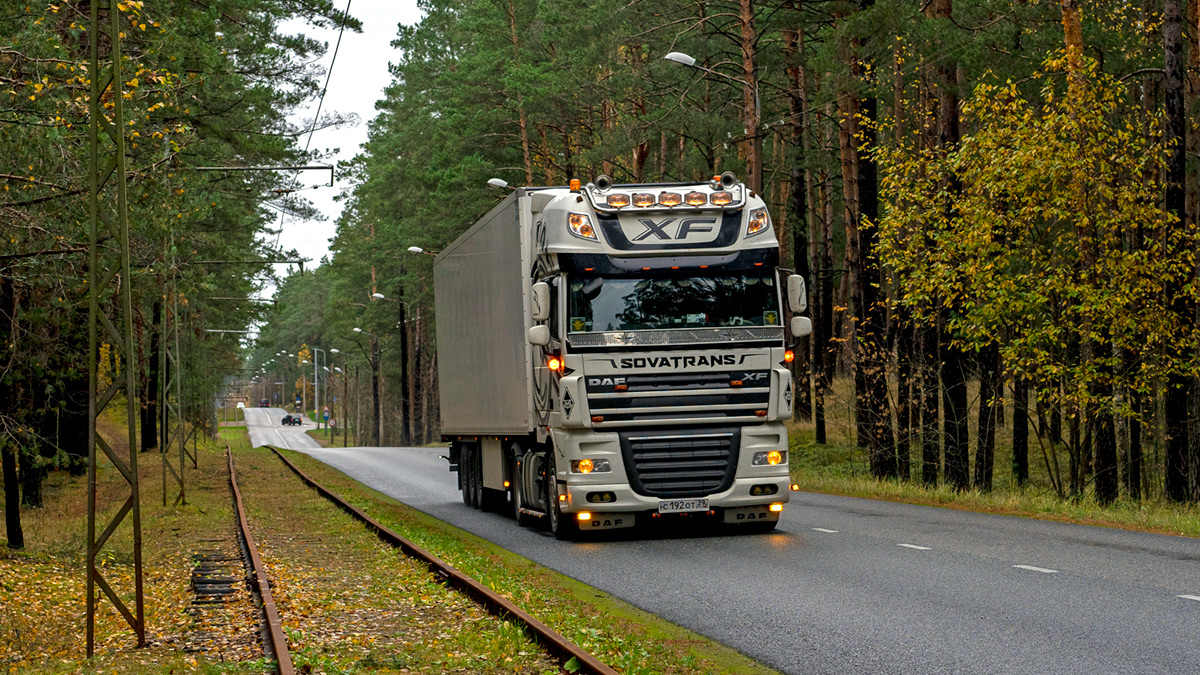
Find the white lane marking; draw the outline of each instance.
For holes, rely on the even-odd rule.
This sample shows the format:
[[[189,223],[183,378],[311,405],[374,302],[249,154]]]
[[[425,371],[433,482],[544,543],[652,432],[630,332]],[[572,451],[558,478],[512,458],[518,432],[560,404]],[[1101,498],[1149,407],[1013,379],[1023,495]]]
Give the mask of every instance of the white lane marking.
[[[1200,596],[1190,595],[1179,595],[1175,597],[1183,599],[1191,600],[1196,601],[1200,601]]]
[[[838,533],[838,531],[837,530],[821,528],[813,527],[815,528],[811,528],[812,530],[824,533]]]
[[[279,429],[273,429],[276,434],[280,439],[280,443],[284,449],[291,449],[287,441],[284,437]]]
[[[931,550],[931,548],[923,546],[902,543],[897,546],[918,550]]]
[[[1014,569],[1015,568],[1032,571],[1049,574],[1058,573],[1058,570],[1049,569],[1026,565],[1013,565]]]

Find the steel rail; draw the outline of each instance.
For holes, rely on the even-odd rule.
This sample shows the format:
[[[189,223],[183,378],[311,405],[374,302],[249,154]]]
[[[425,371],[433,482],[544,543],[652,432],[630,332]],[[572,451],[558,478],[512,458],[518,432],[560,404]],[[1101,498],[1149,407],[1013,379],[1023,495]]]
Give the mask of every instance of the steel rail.
[[[309,477],[272,446],[268,446],[284,463],[306,483],[328,499],[366,525],[384,542],[400,549],[409,556],[421,561],[436,575],[441,576],[446,584],[461,591],[479,603],[495,616],[512,619],[525,626],[533,639],[565,663],[573,659],[581,666],[580,671],[597,675],[619,675],[617,671],[495,591],[433,555],[413,542],[394,532]]]
[[[263,613],[267,624],[269,641],[276,660],[278,675],[296,675],[288,650],[287,639],[282,629],[281,620],[254,540],[249,528],[241,495],[237,483],[232,453],[226,449],[230,482],[235,504],[240,532],[246,545],[254,575],[252,580],[261,600]]]

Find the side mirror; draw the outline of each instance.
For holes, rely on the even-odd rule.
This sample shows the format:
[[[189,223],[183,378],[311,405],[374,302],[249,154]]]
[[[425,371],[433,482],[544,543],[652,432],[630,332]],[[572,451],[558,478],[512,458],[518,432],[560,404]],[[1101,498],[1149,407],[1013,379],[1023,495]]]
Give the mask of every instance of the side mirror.
[[[787,289],[788,293],[788,305],[790,310],[794,315],[803,312],[807,309],[807,297],[805,279],[799,275],[790,275],[788,279]]]
[[[539,322],[548,320],[550,312],[550,289],[548,284],[544,282],[538,282],[532,285],[531,292],[532,319]]]
[[[527,340],[531,345],[542,346],[549,344],[550,340],[550,331],[548,326],[541,324],[530,327],[527,331]]]
[[[793,338],[799,338],[807,336],[812,333],[812,325],[810,317],[798,316],[793,316],[790,323],[790,328]]]

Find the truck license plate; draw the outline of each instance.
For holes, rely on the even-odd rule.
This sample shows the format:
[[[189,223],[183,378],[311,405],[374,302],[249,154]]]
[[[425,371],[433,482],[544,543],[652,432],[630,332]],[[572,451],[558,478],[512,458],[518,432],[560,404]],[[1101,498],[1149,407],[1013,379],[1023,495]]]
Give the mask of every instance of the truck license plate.
[[[705,498],[697,499],[686,499],[663,501],[659,503],[658,510],[659,513],[674,513],[700,511],[705,511],[709,510],[709,500]]]

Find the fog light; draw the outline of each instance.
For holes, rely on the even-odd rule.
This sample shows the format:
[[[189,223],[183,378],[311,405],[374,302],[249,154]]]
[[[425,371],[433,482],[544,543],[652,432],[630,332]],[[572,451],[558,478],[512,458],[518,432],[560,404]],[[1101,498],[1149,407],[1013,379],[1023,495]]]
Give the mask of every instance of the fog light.
[[[591,503],[610,503],[615,501],[615,493],[606,491],[604,492],[593,492],[587,493],[586,500]]]
[[[579,512],[576,517],[580,521],[587,521],[591,519],[592,515],[590,512]]]
[[[783,503],[771,503],[768,509],[772,512],[778,513],[783,510]]]
[[[777,486],[773,484],[762,484],[758,485],[754,485],[749,492],[752,496],[771,495],[775,494],[778,490]]]

